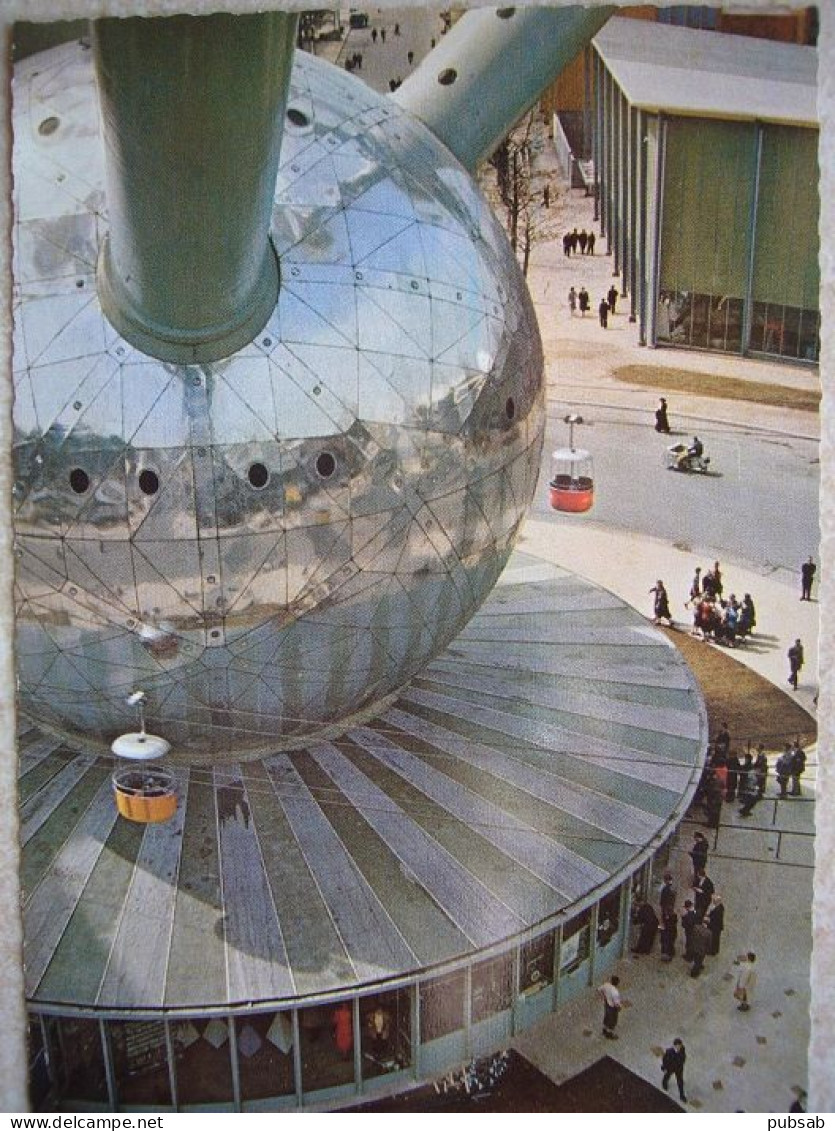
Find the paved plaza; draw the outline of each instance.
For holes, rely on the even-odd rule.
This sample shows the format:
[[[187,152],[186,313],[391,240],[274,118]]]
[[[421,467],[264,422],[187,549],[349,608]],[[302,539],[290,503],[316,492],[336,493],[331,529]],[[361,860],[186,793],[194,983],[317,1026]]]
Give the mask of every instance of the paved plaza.
[[[625,957],[620,970],[626,1003],[618,1046],[602,1040],[597,994],[587,993],[515,1040],[515,1047],[559,1083],[606,1054],[660,1086],[660,1053],[675,1036],[682,1036],[688,1048],[688,1094],[693,1111],[787,1111],[800,1087],[806,1088],[810,998],[809,983],[817,757],[811,750],[804,799],[759,805],[754,822],[739,818],[733,806],[725,806],[722,824],[712,841],[711,874],[729,910],[721,956],[711,960],[701,979],[691,979],[681,958],[665,968],[657,957]],[[547,356],[550,424],[547,443],[563,439],[555,429],[564,411],[584,411],[591,417],[605,409],[644,415],[648,431],[658,394],[665,391],[665,368],[692,372],[693,386],[670,397],[681,433],[706,426],[744,428],[759,436],[790,437],[814,444],[820,437],[819,415],[780,404],[728,401],[699,394],[698,375],[704,373],[781,388],[818,391],[819,374],[805,367],[680,350],[651,350],[641,347],[626,297],[604,331],[593,311],[612,283],[623,289],[594,218],[593,198],[566,189],[549,146],[538,160],[537,176],[552,185],[551,200],[563,230],[594,227],[598,237],[595,257],[566,257],[557,241],[535,246],[529,278]],[[651,610],[648,588],[662,576],[685,626],[690,620],[682,605],[696,564],[711,565],[710,515],[706,516],[703,543],[694,530],[678,541],[604,526],[590,516],[554,516],[536,503],[522,535],[521,548],[573,571],[611,591],[648,616]],[[796,700],[812,713],[816,712],[819,604],[799,602],[799,576],[784,568],[770,569],[722,555],[725,575],[734,591],[756,593],[762,638],[733,657],[786,690],[786,650],[797,635],[804,640],[806,663]],[[750,948],[758,953],[759,983],[756,1007],[747,1015],[736,1011],[732,995],[736,955]],[[685,821],[672,851],[671,864],[680,892],[689,880],[692,825]],[[566,295],[571,286],[586,286],[592,298],[592,314],[571,317]],[[617,374],[628,365],[657,370],[657,388],[631,385]],[[367,81],[377,74],[374,48],[362,60]],[[818,548],[798,546],[797,570],[804,557]],[[582,441],[592,448],[593,432]],[[350,35],[342,53],[351,51]]]

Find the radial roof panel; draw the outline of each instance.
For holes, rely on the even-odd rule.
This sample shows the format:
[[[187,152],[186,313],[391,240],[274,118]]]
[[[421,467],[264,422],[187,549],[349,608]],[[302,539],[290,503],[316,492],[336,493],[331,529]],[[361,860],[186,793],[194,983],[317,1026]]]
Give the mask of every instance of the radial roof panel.
[[[654,22],[614,17],[600,30],[593,42],[604,63],[632,106],[653,112],[732,119],[759,120],[804,126],[817,126],[817,54],[814,48],[759,39],[669,26]]]
[[[694,678],[670,641],[615,596],[540,560],[517,553],[485,605],[447,651],[420,672],[382,716],[335,739],[239,765],[178,771],[179,810],[167,824],[142,826],[118,818],[109,780],[113,760],[71,751],[30,728],[20,739],[27,988],[35,1003],[121,1011],[177,1010],[296,1000],[302,995],[335,993],[469,957],[481,948],[501,944],[562,913],[581,908],[622,882],[679,823],[701,773],[707,735],[705,708]],[[66,656],[61,670],[68,692],[85,691],[76,656]],[[421,610],[415,605],[413,625],[403,625],[405,647],[421,629]],[[348,674],[365,677],[356,651]],[[259,687],[253,679],[250,706],[257,710]]]

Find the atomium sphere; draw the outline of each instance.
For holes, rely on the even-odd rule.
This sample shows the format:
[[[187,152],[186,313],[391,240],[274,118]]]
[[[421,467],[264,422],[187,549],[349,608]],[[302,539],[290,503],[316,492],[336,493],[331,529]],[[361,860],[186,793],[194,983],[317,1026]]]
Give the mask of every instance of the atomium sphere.
[[[205,365],[164,364],[133,349],[103,317],[96,294],[95,268],[107,217],[91,53],[74,43],[30,58],[18,66],[14,80],[16,584],[19,687],[22,709],[71,744],[105,745],[136,722],[125,698],[137,687],[147,692],[147,726],[172,742],[174,760],[194,763],[253,757],[331,735],[375,713],[461,630],[489,592],[509,555],[537,479],[544,423],[541,345],[530,299],[508,243],[472,178],[426,128],[350,74],[300,53],[294,65],[271,230],[282,273],[279,303],[261,334],[231,357]]]

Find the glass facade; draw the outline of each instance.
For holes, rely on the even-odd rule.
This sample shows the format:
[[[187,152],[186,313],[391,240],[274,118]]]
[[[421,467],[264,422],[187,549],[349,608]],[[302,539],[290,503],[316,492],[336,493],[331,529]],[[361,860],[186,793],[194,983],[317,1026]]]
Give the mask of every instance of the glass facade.
[[[235,1019],[236,1038],[241,1096],[242,1102],[261,1100],[275,1096],[292,1095],[295,1091],[293,1060],[293,1037],[292,1014],[288,1012],[265,1012]]]
[[[640,317],[641,343],[736,354],[754,353],[812,364],[819,359],[818,129],[801,126],[677,116],[630,110],[645,153],[624,142],[625,98],[600,57],[595,71],[598,137],[596,150],[601,181],[601,214],[616,256],[615,268],[639,291],[632,302]],[[703,15],[711,10],[691,6],[659,10],[659,21],[704,28]],[[636,224],[627,226],[623,204],[633,193],[639,202]]]
[[[816,363],[819,353],[817,194],[817,131],[783,126],[670,118],[665,121],[665,153],[658,300],[656,310],[656,343],[734,353],[750,352]],[[750,326],[746,341],[745,308],[750,293]]]
[[[392,992],[376,995],[360,1000],[360,1021],[362,1060],[362,1076],[364,1080],[409,1068],[412,1060],[411,1017],[411,993],[406,988]]]
[[[487,959],[468,958],[448,973],[366,996],[297,1009],[263,1010],[228,1016],[198,1016],[144,1020],[72,1018],[30,1015],[30,1056],[34,1110],[60,1110],[64,1100],[75,1109],[161,1109],[278,1110],[362,1094],[365,1084],[399,1075],[409,1079],[433,1078],[473,1055],[484,1054],[484,1034],[499,1033],[495,1048],[513,1031],[521,1031],[554,1007],[553,994],[540,992],[554,987],[558,932],[552,928]],[[576,995],[590,964],[593,909],[587,908],[564,925],[560,954],[561,1001]],[[601,898],[598,908],[596,975],[610,969],[622,954],[620,886]]]

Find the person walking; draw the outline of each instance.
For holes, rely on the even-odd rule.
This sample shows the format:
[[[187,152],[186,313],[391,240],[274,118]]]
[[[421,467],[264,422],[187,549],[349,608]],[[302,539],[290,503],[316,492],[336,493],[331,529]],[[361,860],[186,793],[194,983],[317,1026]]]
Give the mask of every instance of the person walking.
[[[607,294],[607,300],[608,306],[612,314],[616,314],[616,308],[617,300],[619,296],[619,292],[616,287],[612,284]]]
[[[778,797],[784,800],[787,796],[787,786],[792,775],[794,760],[794,753],[790,743],[786,743],[784,750],[778,758],[775,767],[775,773],[778,786],[780,791]]]
[[[673,876],[671,872],[665,871],[663,878],[663,883],[659,893],[659,906],[662,916],[667,913],[675,910],[676,896],[676,889],[673,882]]]
[[[716,597],[721,598],[723,594],[723,579],[719,561],[715,561],[713,566],[714,592]]]
[[[654,594],[653,623],[659,624],[661,620],[667,620],[670,629],[675,625],[670,611],[668,594],[662,580],[658,579],[654,587],[649,590],[649,593]]]
[[[578,303],[581,314],[583,318],[590,308],[590,300],[589,295],[585,287],[583,286],[578,293]]]
[[[697,978],[703,970],[705,958],[708,954],[712,939],[710,930],[705,920],[698,918],[692,929],[691,936],[691,944],[692,964],[690,972],[690,977]]]
[[[694,842],[688,854],[691,858],[693,869],[693,881],[694,885],[700,873],[704,873],[706,868],[709,848],[707,839],[703,833],[699,832],[694,832]]]
[[[696,877],[696,881],[694,884],[694,906],[697,919],[702,919],[707,915],[715,889],[713,882],[704,872],[699,872]]]
[[[806,754],[799,742],[799,739],[796,739],[791,751],[791,796],[801,796],[801,787],[800,783],[802,775],[805,771],[806,765]]]
[[[811,601],[811,590],[816,570],[816,566],[813,557],[810,556],[807,561],[802,564],[801,569],[802,593],[800,600]]]
[[[789,683],[796,691],[798,687],[798,677],[804,663],[804,655],[803,646],[800,638],[797,638],[794,644],[789,648],[787,653],[790,669]]]
[[[378,33],[376,28],[372,28],[371,33],[372,43],[376,43],[377,39]]]
[[[577,304],[577,293],[573,285],[571,287],[568,294],[568,303],[571,317],[575,316]]]
[[[652,952],[656,935],[658,931],[659,922],[658,917],[653,907],[647,901],[639,901],[633,916],[633,922],[639,926],[639,934],[636,944],[632,950],[632,954],[648,954]]]
[[[602,1028],[603,1036],[610,1040],[618,1039],[615,1029],[617,1025],[619,1013],[622,1007],[622,1001],[619,989],[620,980],[617,975],[612,975],[609,980],[601,985],[598,991],[601,995],[604,1007]]]
[[[593,231],[590,231],[587,236],[587,254],[594,255],[594,248],[596,239],[595,235]]]
[[[753,757],[749,749],[745,754],[740,765],[737,792],[737,799],[740,804],[739,814],[743,816],[749,816],[758,799],[755,786]]]
[[[718,955],[720,951],[721,935],[724,929],[724,922],[725,908],[719,893],[714,893],[708,914],[707,921],[711,934],[711,942],[707,953],[712,956]]]
[[[756,957],[755,952],[748,952],[747,955],[741,957],[739,970],[734,991],[734,996],[738,1003],[737,1007],[741,1012],[750,1010],[754,990],[756,986],[757,972],[755,967]]]
[[[692,939],[692,933],[697,921],[697,917],[691,900],[684,901],[684,911],[681,917],[681,923],[685,938],[685,948],[683,957],[686,961],[693,962]]]
[[[678,917],[674,909],[662,911],[662,917],[660,935],[660,942],[661,958],[663,962],[671,962],[675,954],[675,944],[677,936]]]
[[[571,253],[571,232],[566,232],[563,236],[563,247],[564,255],[570,257]]]
[[[575,227],[571,233],[570,240],[571,238],[571,250],[572,254],[575,254],[577,250],[579,242],[579,233],[577,228]]]
[[[736,800],[740,770],[741,766],[737,752],[732,752],[727,759],[727,779],[726,802],[732,802]]]
[[[578,238],[578,242],[581,254],[585,254],[585,250],[587,245],[587,241],[588,237],[585,229],[580,231]]]
[[[723,721],[721,725],[720,730],[714,741],[715,756],[725,759],[726,762],[730,752],[731,739],[727,722]]]
[[[407,53],[407,61],[410,67],[413,63],[414,57],[414,53],[411,49]]]
[[[601,298],[598,309],[600,326],[607,329],[608,323],[609,306],[606,298]]]
[[[676,1078],[680,1099],[683,1103],[687,1102],[684,1086],[684,1067],[686,1059],[686,1051],[683,1041],[677,1037],[664,1052],[662,1057],[661,1066],[663,1072],[662,1085],[663,1089],[667,1091],[671,1075]]]
[[[662,396],[659,401],[659,405],[655,411],[655,430],[660,433],[664,433],[669,434],[671,430],[669,424],[668,417],[667,400]]]
[[[769,769],[768,759],[765,749],[764,744],[760,743],[757,749],[757,756],[754,763],[754,777],[757,797],[761,799],[765,793]]]
[[[700,602],[701,596],[701,567],[697,566],[691,584],[689,592],[688,599],[685,603],[685,607],[693,606],[697,609]]]

